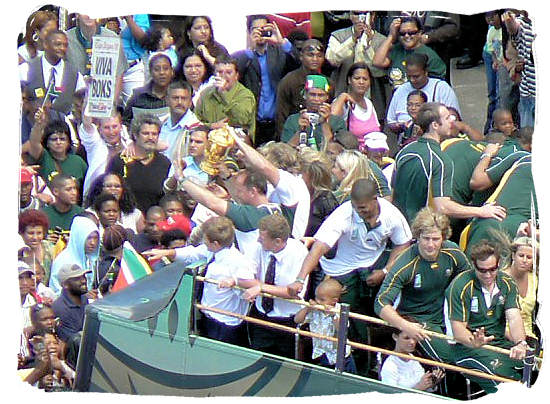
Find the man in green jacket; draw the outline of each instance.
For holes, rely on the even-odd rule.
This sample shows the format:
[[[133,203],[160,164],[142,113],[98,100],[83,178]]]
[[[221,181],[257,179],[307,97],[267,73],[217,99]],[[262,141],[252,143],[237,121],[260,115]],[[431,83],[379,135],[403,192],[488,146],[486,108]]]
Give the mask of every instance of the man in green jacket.
[[[238,70],[236,60],[223,57],[216,59],[215,65],[215,79],[214,86],[207,89],[201,94],[195,112],[200,121],[210,126],[211,129],[217,129],[222,127],[226,124],[235,127],[240,127],[247,130],[252,141],[254,142],[256,111],[256,103],[255,98],[252,92],[238,82]]]

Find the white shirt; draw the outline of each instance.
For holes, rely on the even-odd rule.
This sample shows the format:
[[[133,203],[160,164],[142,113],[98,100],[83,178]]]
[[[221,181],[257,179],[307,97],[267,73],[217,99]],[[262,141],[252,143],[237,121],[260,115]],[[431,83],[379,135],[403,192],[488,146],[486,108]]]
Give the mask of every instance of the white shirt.
[[[54,66],[47,61],[46,57],[42,56],[42,70],[44,83],[46,88],[48,87],[51,72],[52,68],[55,68],[55,87],[62,87],[64,68],[65,61],[61,58],[58,63]],[[23,63],[19,65],[19,69],[20,81],[27,82],[29,79],[28,75],[30,68],[29,63]],[[79,71],[77,74],[77,80],[74,92],[86,88],[86,84],[82,75]]]
[[[448,107],[453,107],[460,113],[460,109],[458,100],[454,91],[445,81],[433,78],[429,78],[427,84],[422,88],[420,90],[425,93],[428,99],[428,102],[439,102]],[[407,111],[407,97],[410,92],[416,89],[412,87],[409,80],[398,87],[393,94],[387,113],[387,122],[408,122],[411,118]]]
[[[406,361],[394,355],[389,355],[382,366],[381,373],[381,378],[382,382],[399,387],[412,388],[420,381],[425,372],[419,362],[412,360]]]
[[[303,262],[308,253],[308,251],[304,244],[297,240],[289,238],[285,247],[280,251],[276,253],[264,250],[259,243],[256,243],[256,248],[253,259],[255,262],[257,270],[257,279],[264,283],[268,265],[273,254],[276,260],[275,275],[274,286],[285,286],[294,282],[300,271]],[[290,317],[297,313],[302,307],[299,305],[279,299],[274,299],[274,303],[273,310],[266,315],[269,317]],[[265,314],[262,304],[262,296],[256,298],[256,307],[259,312]],[[299,295],[302,299],[305,292],[305,287]]]
[[[294,175],[282,169],[278,169],[280,177],[279,181],[276,187],[268,183],[267,195],[269,202],[277,203],[290,208],[295,207],[295,211],[291,234],[294,238],[298,239],[304,236],[308,223],[311,203],[309,191],[301,176]]]
[[[238,279],[254,279],[254,264],[243,255],[233,246],[221,250],[213,254],[208,250],[203,243],[197,247],[189,246],[175,249],[176,253],[176,260],[190,263],[201,259],[205,259],[209,262],[213,255],[214,259],[207,267],[205,277],[209,279],[220,280],[229,278]],[[243,315],[247,314],[249,305],[246,300],[241,299],[242,291],[230,288],[220,288],[215,284],[204,282],[203,296],[201,302],[202,305],[213,307]],[[211,311],[203,310],[203,313],[208,317],[230,326],[237,326],[243,321],[236,317],[215,313]]]
[[[105,172],[108,162],[109,150],[107,145],[100,135],[96,126],[92,124],[93,129],[91,133],[89,133],[84,129],[84,125],[81,123],[78,128],[78,132],[82,145],[87,152],[88,167],[84,181],[83,190],[84,198],[88,193],[89,189],[95,179]],[[127,146],[130,141],[126,130],[125,129],[121,131],[121,143],[123,147]]]
[[[382,198],[377,198],[380,208],[380,213],[378,219],[380,225],[368,231],[363,220],[352,207],[351,201],[347,201],[341,205],[327,217],[313,238],[332,247],[338,242],[337,254],[333,259],[321,258],[320,263],[326,274],[333,276],[339,276],[344,275],[358,268],[367,268],[373,265],[383,252],[389,238],[396,245],[400,245],[409,241],[412,237],[408,223],[400,211],[388,201]]]

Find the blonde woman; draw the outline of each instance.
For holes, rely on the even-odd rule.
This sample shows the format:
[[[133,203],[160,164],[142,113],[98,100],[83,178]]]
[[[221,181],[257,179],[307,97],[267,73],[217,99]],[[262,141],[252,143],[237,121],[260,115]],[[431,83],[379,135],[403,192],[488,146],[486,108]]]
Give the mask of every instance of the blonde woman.
[[[353,183],[360,178],[370,178],[374,180],[377,186],[379,196],[391,201],[391,194],[387,180],[377,164],[368,159],[365,155],[356,150],[345,150],[337,156],[334,164],[332,170],[333,175],[335,176],[339,183],[335,193],[340,203],[344,202],[350,199],[350,193]]]

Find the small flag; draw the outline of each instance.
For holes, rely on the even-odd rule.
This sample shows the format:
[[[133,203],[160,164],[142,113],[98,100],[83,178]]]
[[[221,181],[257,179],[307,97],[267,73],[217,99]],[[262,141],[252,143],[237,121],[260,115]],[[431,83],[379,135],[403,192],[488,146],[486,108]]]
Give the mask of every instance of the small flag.
[[[122,289],[140,279],[152,273],[153,271],[145,258],[138,254],[129,242],[125,241],[123,245],[123,253],[120,270],[111,292],[115,292]]]

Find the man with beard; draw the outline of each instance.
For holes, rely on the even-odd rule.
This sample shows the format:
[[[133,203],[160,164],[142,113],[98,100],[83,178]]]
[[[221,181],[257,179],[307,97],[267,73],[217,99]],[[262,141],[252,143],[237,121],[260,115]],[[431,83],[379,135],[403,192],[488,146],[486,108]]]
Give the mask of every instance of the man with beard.
[[[130,157],[120,154],[113,157],[107,167],[106,172],[111,172],[116,173],[125,178],[127,183],[134,193],[136,197],[137,206],[144,214],[150,206],[157,205],[160,199],[163,195],[163,183],[168,174],[171,165],[169,159],[156,151],[158,142],[161,124],[158,118],[152,115],[144,114],[138,116],[132,121],[131,130],[131,135],[134,142],[134,155]]]
[[[321,150],[322,146],[332,140],[335,132],[346,129],[346,125],[342,118],[331,114],[331,107],[328,103],[329,97],[329,83],[326,77],[321,75],[308,75],[305,79],[305,104],[306,108],[298,113],[292,114],[286,119],[281,136],[281,141],[294,146],[301,144],[307,145],[317,150]]]
[[[84,321],[85,307],[88,303],[88,299],[86,295],[88,291],[86,275],[89,271],[81,268],[75,264],[65,264],[60,269],[58,276],[59,281],[63,289],[59,297],[53,302],[52,307],[56,317],[59,317],[60,321],[59,325],[56,330],[59,338],[66,342],[75,334],[82,330]]]
[[[417,116],[417,122],[424,134],[418,140],[407,145],[396,155],[396,169],[393,179],[393,201],[411,224],[417,213],[425,206],[434,206],[436,211],[456,218],[488,217],[500,220],[506,218],[506,210],[502,207],[491,203],[480,207],[462,205],[451,199],[452,193],[453,164],[449,157],[441,151],[440,143],[450,137],[452,124],[454,117],[443,104],[430,102],[422,105]]]
[[[189,108],[192,106],[192,87],[186,82],[174,82],[169,85],[166,98],[170,113],[169,117],[163,124],[160,131],[158,149],[173,162],[176,157],[177,151],[182,142],[182,135],[189,129],[200,124],[193,111]]]

